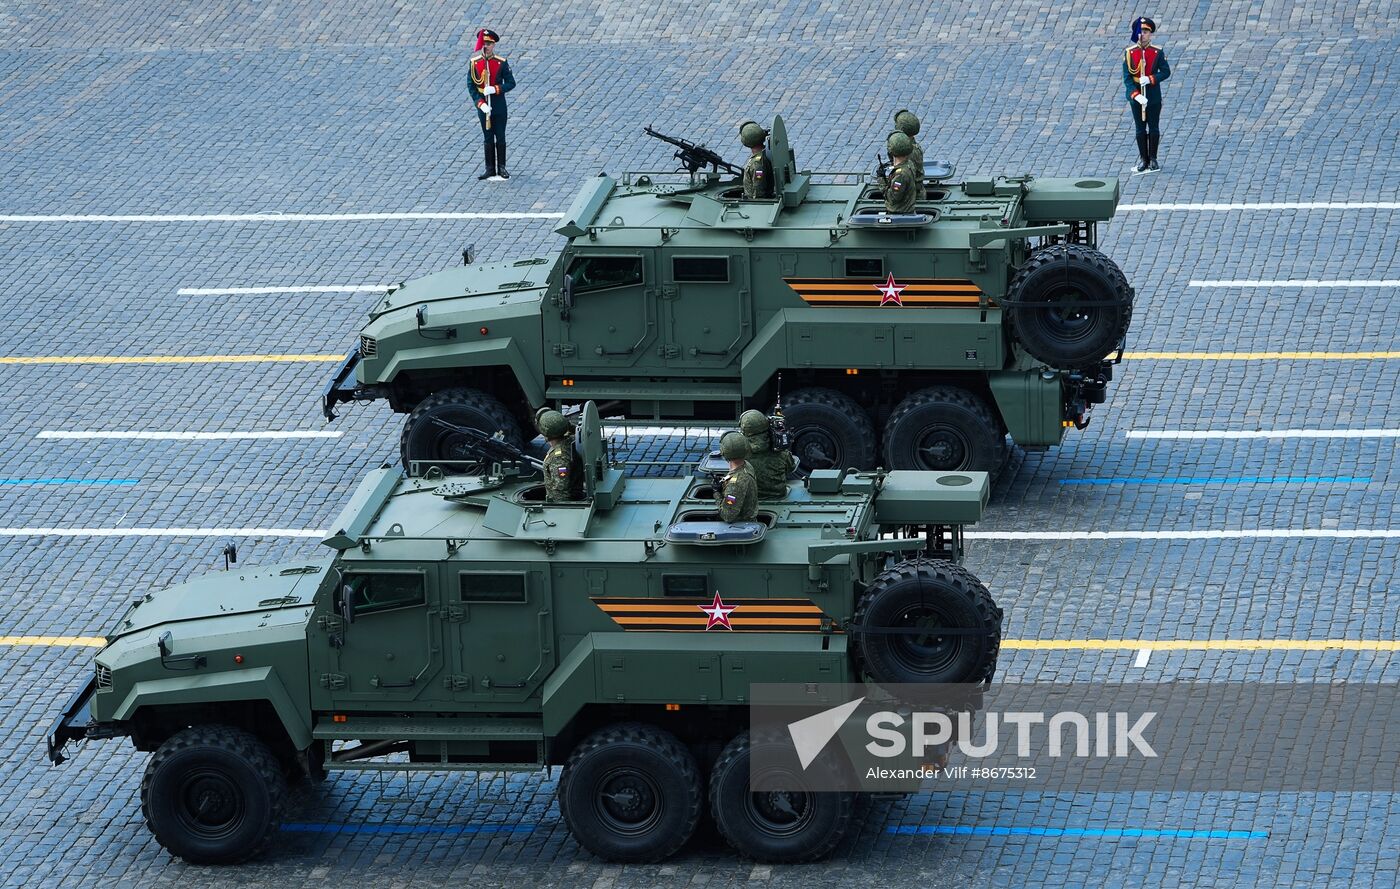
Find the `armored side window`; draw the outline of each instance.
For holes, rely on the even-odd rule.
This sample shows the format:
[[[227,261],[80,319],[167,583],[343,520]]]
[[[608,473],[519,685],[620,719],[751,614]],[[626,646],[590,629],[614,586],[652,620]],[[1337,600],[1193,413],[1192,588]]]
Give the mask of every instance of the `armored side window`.
[[[725,257],[680,256],[672,258],[672,277],[676,283],[727,283],[729,279],[729,258]]]
[[[668,596],[703,597],[707,595],[709,591],[708,577],[704,574],[667,574],[662,577],[663,595]]]
[[[879,278],[884,276],[883,260],[877,257],[873,258],[851,257],[845,259],[845,276],[849,278]]]
[[[526,601],[526,577],[525,573],[488,573],[464,572],[459,575],[460,593],[460,600],[464,602],[511,602],[522,603]]]
[[[415,572],[398,573],[344,574],[342,589],[348,585],[354,592],[354,614],[358,616],[426,604],[426,587],[424,574]],[[337,593],[337,608],[341,594]]]
[[[567,273],[572,277],[573,291],[577,294],[644,283],[641,257],[631,256],[578,256],[570,264]]]

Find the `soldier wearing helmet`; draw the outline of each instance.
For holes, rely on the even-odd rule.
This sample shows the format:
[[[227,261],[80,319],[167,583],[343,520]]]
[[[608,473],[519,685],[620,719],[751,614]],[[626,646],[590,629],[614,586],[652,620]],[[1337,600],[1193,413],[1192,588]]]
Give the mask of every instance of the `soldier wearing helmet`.
[[[750,452],[748,443],[744,436],[737,432],[729,432],[724,435],[720,442],[720,454],[729,463],[730,471],[720,482],[716,490],[716,503],[721,520],[729,523],[751,521],[756,518],[758,497],[756,480],[752,469],[747,462]]]
[[[764,152],[764,145],[769,133],[754,121],[750,120],[740,125],[739,132],[741,143],[751,151],[751,156],[745,165],[743,171],[743,195],[745,199],[769,199],[773,197],[773,172],[770,160]]]
[[[787,476],[797,466],[790,452],[785,449],[774,449],[772,445],[769,417],[760,411],[751,409],[744,412],[739,421],[740,431],[749,445],[750,453],[747,462],[752,469],[756,480],[758,497],[763,500],[782,499],[788,494]]]
[[[918,196],[918,184],[913,167],[909,161],[913,145],[912,139],[905,133],[897,130],[889,135],[887,142],[887,150],[894,165],[887,178],[885,190],[885,203],[887,212],[895,214],[913,213]]]
[[[908,135],[912,144],[909,160],[914,169],[917,187],[918,200],[924,200],[926,196],[924,165],[924,154],[916,138],[921,126],[919,118],[912,112],[907,109],[902,109],[894,114],[894,120],[896,129]]]
[[[572,424],[557,410],[543,409],[536,415],[536,424],[539,431],[546,439],[549,449],[543,461],[543,471],[547,502],[573,501],[583,499],[581,462],[573,449],[574,435]]]

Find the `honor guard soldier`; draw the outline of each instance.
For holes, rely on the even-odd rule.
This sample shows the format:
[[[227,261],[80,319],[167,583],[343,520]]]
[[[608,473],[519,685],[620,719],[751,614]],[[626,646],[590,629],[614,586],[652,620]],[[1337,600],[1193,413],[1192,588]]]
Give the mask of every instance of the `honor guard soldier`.
[[[923,201],[926,197],[926,193],[924,165],[924,154],[921,147],[915,138],[921,129],[921,123],[917,115],[907,109],[902,109],[894,114],[894,122],[897,129],[909,136],[912,146],[909,160],[914,168],[917,187],[917,199]]]
[[[486,171],[477,179],[495,181],[508,180],[510,175],[506,168],[506,150],[505,133],[507,122],[507,106],[505,94],[515,87],[515,80],[506,59],[494,53],[499,36],[488,28],[477,31],[476,51],[469,63],[470,83],[469,88],[484,137]]]
[[[765,143],[769,133],[754,121],[750,120],[741,124],[739,132],[741,143],[751,151],[751,156],[743,168],[743,195],[745,199],[768,199],[773,197],[773,173],[771,163],[765,152]]]
[[[746,461],[751,452],[745,436],[737,432],[728,432],[720,441],[720,454],[728,463],[730,471],[716,488],[716,499],[720,520],[730,523],[752,521],[756,518],[758,497],[756,481],[753,470]]]
[[[546,439],[549,449],[543,461],[543,471],[547,502],[575,501],[582,499],[582,475],[580,461],[573,448],[574,437],[572,424],[557,410],[545,409],[538,412],[536,423],[538,430]]]
[[[904,214],[913,212],[918,198],[918,185],[913,167],[909,160],[913,145],[911,137],[901,131],[895,131],[887,138],[887,151],[894,166],[886,177],[885,188],[885,209],[890,214]]]
[[[1155,31],[1155,23],[1148,17],[1139,17],[1132,23],[1132,36],[1134,43],[1124,50],[1123,78],[1125,90],[1136,131],[1139,162],[1134,169],[1135,173],[1156,172],[1161,170],[1156,159],[1160,135],[1159,122],[1162,104],[1161,82],[1170,76],[1170,68],[1164,52],[1151,44]]]
[[[788,493],[787,476],[796,466],[795,460],[787,449],[773,449],[770,432],[770,418],[759,410],[746,410],[739,419],[740,431],[747,441],[750,451],[747,463],[752,468],[756,481],[758,498],[764,500],[783,499]]]

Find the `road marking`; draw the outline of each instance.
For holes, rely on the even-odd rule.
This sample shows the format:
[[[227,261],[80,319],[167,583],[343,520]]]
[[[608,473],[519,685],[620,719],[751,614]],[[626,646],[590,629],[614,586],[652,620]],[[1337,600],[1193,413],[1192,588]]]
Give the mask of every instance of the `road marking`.
[[[1188,286],[1202,288],[1383,288],[1400,287],[1400,279],[1365,280],[1344,279],[1331,280],[1190,280]]]
[[[35,636],[15,635],[11,636],[0,636],[0,647],[103,647],[107,644],[105,638],[92,636]]]
[[[1147,667],[1152,650],[1149,648],[1140,648],[1134,663],[1134,667],[1141,669]]]
[[[1225,212],[1255,210],[1342,210],[1375,209],[1393,210],[1400,209],[1400,202],[1360,201],[1356,202],[1248,202],[1226,203],[1157,203],[1123,204],[1116,207],[1119,212],[1163,211],[1170,212],[1204,211],[1211,212]]]
[[[1258,529],[1224,530],[1209,529],[1205,530],[1117,531],[965,531],[964,537],[970,539],[1034,541],[1095,540],[1194,540],[1304,538],[1359,539],[1383,539],[1400,538],[1400,530],[1392,529]]]
[[[1220,484],[1274,484],[1297,483],[1369,483],[1373,480],[1369,477],[1335,476],[1286,476],[1282,477],[1262,476],[1251,477],[1161,477],[1157,478],[1143,477],[1059,479],[1060,485],[1085,486],[1131,485],[1197,485]]]
[[[63,365],[70,364],[86,365],[155,364],[261,363],[320,363],[343,362],[346,355],[322,354],[247,354],[240,355],[161,356],[0,356],[0,364],[48,365],[53,364]]]
[[[1179,430],[1128,430],[1125,434],[1126,438],[1175,440],[1234,439],[1289,439],[1312,438],[1333,439],[1400,438],[1400,429],[1315,430],[1289,430],[1216,431],[1212,430],[1197,431]]]
[[[1136,360],[1242,361],[1287,360],[1391,360],[1400,358],[1400,351],[1362,351],[1350,352],[1328,351],[1272,351],[1244,352],[1190,352],[1168,351],[1125,352],[1125,359]]]
[[[231,536],[250,537],[323,538],[327,536],[327,531],[300,529],[262,528],[69,528],[44,527],[12,527],[0,529],[0,537],[50,536],[61,537],[223,537]]]
[[[1198,839],[1267,839],[1270,835],[1267,831],[1257,830],[1168,828],[1163,829],[1143,828],[1100,828],[986,826],[966,825],[892,825],[886,828],[888,834],[903,835],[1009,836],[1030,836],[1052,838],[1175,838]]]
[[[177,295],[254,295],[277,294],[328,293],[385,293],[391,285],[331,285],[329,286],[286,286],[252,287],[202,288],[181,288],[177,290]]]
[[[128,478],[104,478],[92,479],[57,477],[49,478],[0,478],[0,485],[13,486],[48,485],[135,485],[140,483],[140,479]]]
[[[36,439],[51,440],[171,440],[186,441],[292,439],[330,439],[342,437],[343,431],[322,430],[314,431],[245,431],[223,432],[167,431],[73,431],[43,430],[36,435]]]
[[[1226,639],[1180,640],[1101,639],[1054,639],[1046,640],[1012,639],[1002,640],[1001,647],[1005,649],[1057,651],[1137,651],[1141,660],[1143,651],[1311,651],[1334,650],[1400,652],[1400,640],[1302,639]]]
[[[548,212],[380,212],[358,213],[293,213],[263,212],[257,213],[166,214],[20,214],[0,215],[0,223],[109,223],[242,222],[318,222],[428,220],[501,220],[524,219],[560,219],[564,214]]]

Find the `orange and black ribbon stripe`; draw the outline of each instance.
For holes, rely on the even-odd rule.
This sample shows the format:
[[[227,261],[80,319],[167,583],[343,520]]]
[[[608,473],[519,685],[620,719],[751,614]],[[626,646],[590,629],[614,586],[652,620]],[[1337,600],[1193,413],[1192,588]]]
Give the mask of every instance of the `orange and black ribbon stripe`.
[[[820,278],[784,278],[784,282],[809,305],[827,307],[880,307],[884,298],[879,288],[884,286],[885,280],[875,279]],[[983,292],[969,279],[939,278],[910,278],[895,281],[903,288],[899,296],[899,304],[904,307],[976,307],[980,305]]]
[[[709,609],[713,603],[713,598],[647,597],[622,597],[614,598],[592,597],[592,601],[624,630],[705,632],[711,618],[702,608]],[[754,598],[722,599],[726,609],[733,608],[727,617],[734,632],[815,632],[821,630],[825,615],[817,605],[806,599]],[[728,632],[723,626],[715,625],[710,632]]]

